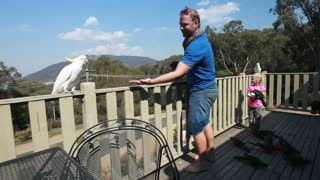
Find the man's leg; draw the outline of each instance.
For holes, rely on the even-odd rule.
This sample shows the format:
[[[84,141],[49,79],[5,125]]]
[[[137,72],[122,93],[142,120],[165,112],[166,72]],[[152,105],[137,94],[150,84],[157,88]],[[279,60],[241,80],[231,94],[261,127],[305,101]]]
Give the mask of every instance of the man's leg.
[[[205,128],[204,130],[204,134],[207,145],[206,148],[206,156],[207,160],[212,161],[214,161],[214,133],[213,129],[209,123]],[[198,156],[197,154],[194,158],[195,160],[199,159],[200,152]]]
[[[208,142],[207,144],[207,139],[205,133],[206,132],[201,132],[201,133],[195,136],[194,139],[198,153],[200,159],[204,159],[206,158],[207,146]]]
[[[209,164],[206,157],[207,151],[207,139],[204,131],[194,136],[194,139],[198,154],[199,155],[197,159],[185,168],[184,170],[188,172],[195,172],[193,173],[204,171],[208,169],[209,165]]]
[[[205,127],[204,132],[206,138],[207,146],[206,158],[210,161],[211,161],[211,162],[215,160],[214,143],[214,131],[212,127],[209,122],[209,124]]]
[[[204,130],[204,134],[206,138],[207,146],[207,150],[211,150],[209,149],[214,148],[214,133],[213,129],[209,123],[205,128]]]

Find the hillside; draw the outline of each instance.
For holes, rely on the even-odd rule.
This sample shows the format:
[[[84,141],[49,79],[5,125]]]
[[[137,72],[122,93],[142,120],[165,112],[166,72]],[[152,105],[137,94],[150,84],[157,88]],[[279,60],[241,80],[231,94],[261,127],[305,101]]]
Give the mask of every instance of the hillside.
[[[70,63],[66,61],[65,62],[61,62],[56,64],[51,65],[41,70],[34,73],[28,75],[22,78],[23,79],[36,80],[44,82],[54,82],[57,76],[63,67]],[[105,55],[107,56],[114,60],[119,60],[124,64],[128,66],[137,67],[147,64],[156,64],[158,61],[148,57],[134,56],[123,56]],[[90,60],[95,60],[100,56],[90,55],[89,55],[88,58]]]

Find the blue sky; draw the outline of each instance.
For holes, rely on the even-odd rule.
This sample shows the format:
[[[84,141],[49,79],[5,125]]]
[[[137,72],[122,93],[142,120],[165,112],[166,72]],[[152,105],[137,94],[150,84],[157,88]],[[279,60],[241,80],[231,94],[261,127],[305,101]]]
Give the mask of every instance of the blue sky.
[[[148,56],[157,60],[162,60],[172,55],[183,54],[182,44],[183,38],[179,29],[179,13],[186,5],[199,11],[201,18],[201,25],[204,29],[207,25],[220,29],[231,20],[241,20],[245,29],[261,29],[271,27],[276,17],[269,13],[269,9],[275,7],[275,0],[232,0],[228,1],[222,0],[150,0],[30,0],[26,1],[16,0],[1,0],[0,5],[0,21],[2,25],[0,29],[0,61],[4,61],[7,66],[14,66],[24,76],[42,69],[50,65],[64,61],[66,57],[75,57],[82,54],[92,54],[97,55],[102,54]]]

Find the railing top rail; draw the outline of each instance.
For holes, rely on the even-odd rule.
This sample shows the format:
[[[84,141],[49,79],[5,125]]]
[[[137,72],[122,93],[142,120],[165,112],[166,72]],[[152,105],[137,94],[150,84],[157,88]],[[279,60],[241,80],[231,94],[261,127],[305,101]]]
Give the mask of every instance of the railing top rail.
[[[0,105],[12,104],[21,103],[26,103],[32,101],[46,100],[50,100],[64,97],[77,96],[83,96],[83,92],[79,91],[75,91],[77,92],[69,93],[64,93],[52,95],[51,94],[45,95],[33,96],[25,97],[13,98],[0,100]]]
[[[110,88],[98,89],[96,91],[97,94],[112,92],[116,92],[129,90],[133,90],[147,87],[150,88],[162,86],[167,86],[174,85],[172,86],[179,85],[184,85],[187,83],[184,81],[179,82],[181,81],[177,82],[171,82],[158,84],[148,85],[137,85],[121,87]]]
[[[296,72],[288,73],[284,72],[282,73],[267,73],[267,75],[284,75],[282,74],[291,75],[314,75],[318,73],[319,72]]]
[[[4,99],[0,100],[0,105],[15,104],[22,103],[26,103],[32,101],[47,100],[51,100],[60,98],[65,97],[69,97],[82,96],[85,94],[84,93],[80,91],[76,91],[72,93],[64,93],[51,95],[51,94],[35,96],[23,97],[16,98]],[[111,88],[97,89],[96,88],[96,93],[98,94],[112,92],[116,92],[130,90],[138,89],[146,87],[155,87],[171,85],[182,85],[186,83],[184,82],[168,82],[170,83],[166,83],[151,85],[138,85],[122,87]]]
[[[253,74],[244,74],[246,75],[241,76],[243,75],[235,76],[229,76],[221,77],[217,77],[216,80],[227,79],[233,79],[242,77],[246,76],[250,76]]]
[[[64,97],[68,97],[83,96],[83,92],[79,91],[75,91],[77,92],[69,93],[64,93],[52,95],[51,94],[45,95],[36,96],[24,97],[16,98],[4,99],[0,100],[0,105],[14,104],[21,103],[26,103],[31,101],[46,100],[51,100],[60,98]],[[151,85],[136,85],[123,87],[109,88],[100,89],[96,89],[96,93],[99,94],[111,92],[116,92],[130,90],[137,90],[141,88],[149,88],[162,86],[179,85],[184,85],[187,83],[184,81],[180,81],[176,82],[171,82],[159,84]],[[283,72],[285,73],[267,73],[267,75],[315,75],[319,73],[317,72],[303,72],[287,73]],[[230,79],[242,77],[244,76],[229,76],[230,77],[226,77],[216,78],[217,80],[226,79]],[[247,74],[245,76],[250,76],[253,74]]]

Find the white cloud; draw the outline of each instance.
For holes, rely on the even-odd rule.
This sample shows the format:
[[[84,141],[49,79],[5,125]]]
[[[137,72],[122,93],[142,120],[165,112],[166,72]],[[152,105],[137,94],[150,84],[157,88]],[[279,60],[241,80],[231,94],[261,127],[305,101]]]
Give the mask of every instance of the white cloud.
[[[135,32],[141,32],[143,30],[140,28],[136,28],[132,31]]]
[[[84,26],[98,25],[98,21],[96,17],[95,16],[91,16],[87,18],[84,24]]]
[[[163,26],[161,27],[157,27],[152,29],[153,31],[160,32],[165,32],[163,31],[167,32],[172,31],[176,31],[177,28],[172,28]]]
[[[72,54],[76,55],[81,54],[100,55],[102,54],[119,55],[125,55],[138,56],[142,56],[144,55],[144,51],[142,47],[138,46],[130,46],[124,43],[120,43],[116,44],[112,44],[100,45],[90,49],[84,50],[80,52],[75,52]]]
[[[198,8],[199,15],[200,13],[201,20],[209,24],[212,24],[225,23],[232,19],[234,19],[229,15],[231,14],[240,11],[240,10],[239,6],[236,3],[230,2],[227,3],[222,5],[212,6],[206,9],[203,8],[199,9]]]
[[[199,6],[204,6],[209,4],[210,2],[210,0],[202,0],[196,4]]]
[[[32,30],[32,26],[28,24],[22,24],[18,26],[18,29],[23,32],[31,32]]]
[[[57,36],[58,38],[68,40],[86,40],[105,41],[124,40],[126,39],[128,35],[122,31],[109,32],[105,32],[96,30],[89,29],[75,28],[75,30],[71,32],[59,33]]]

